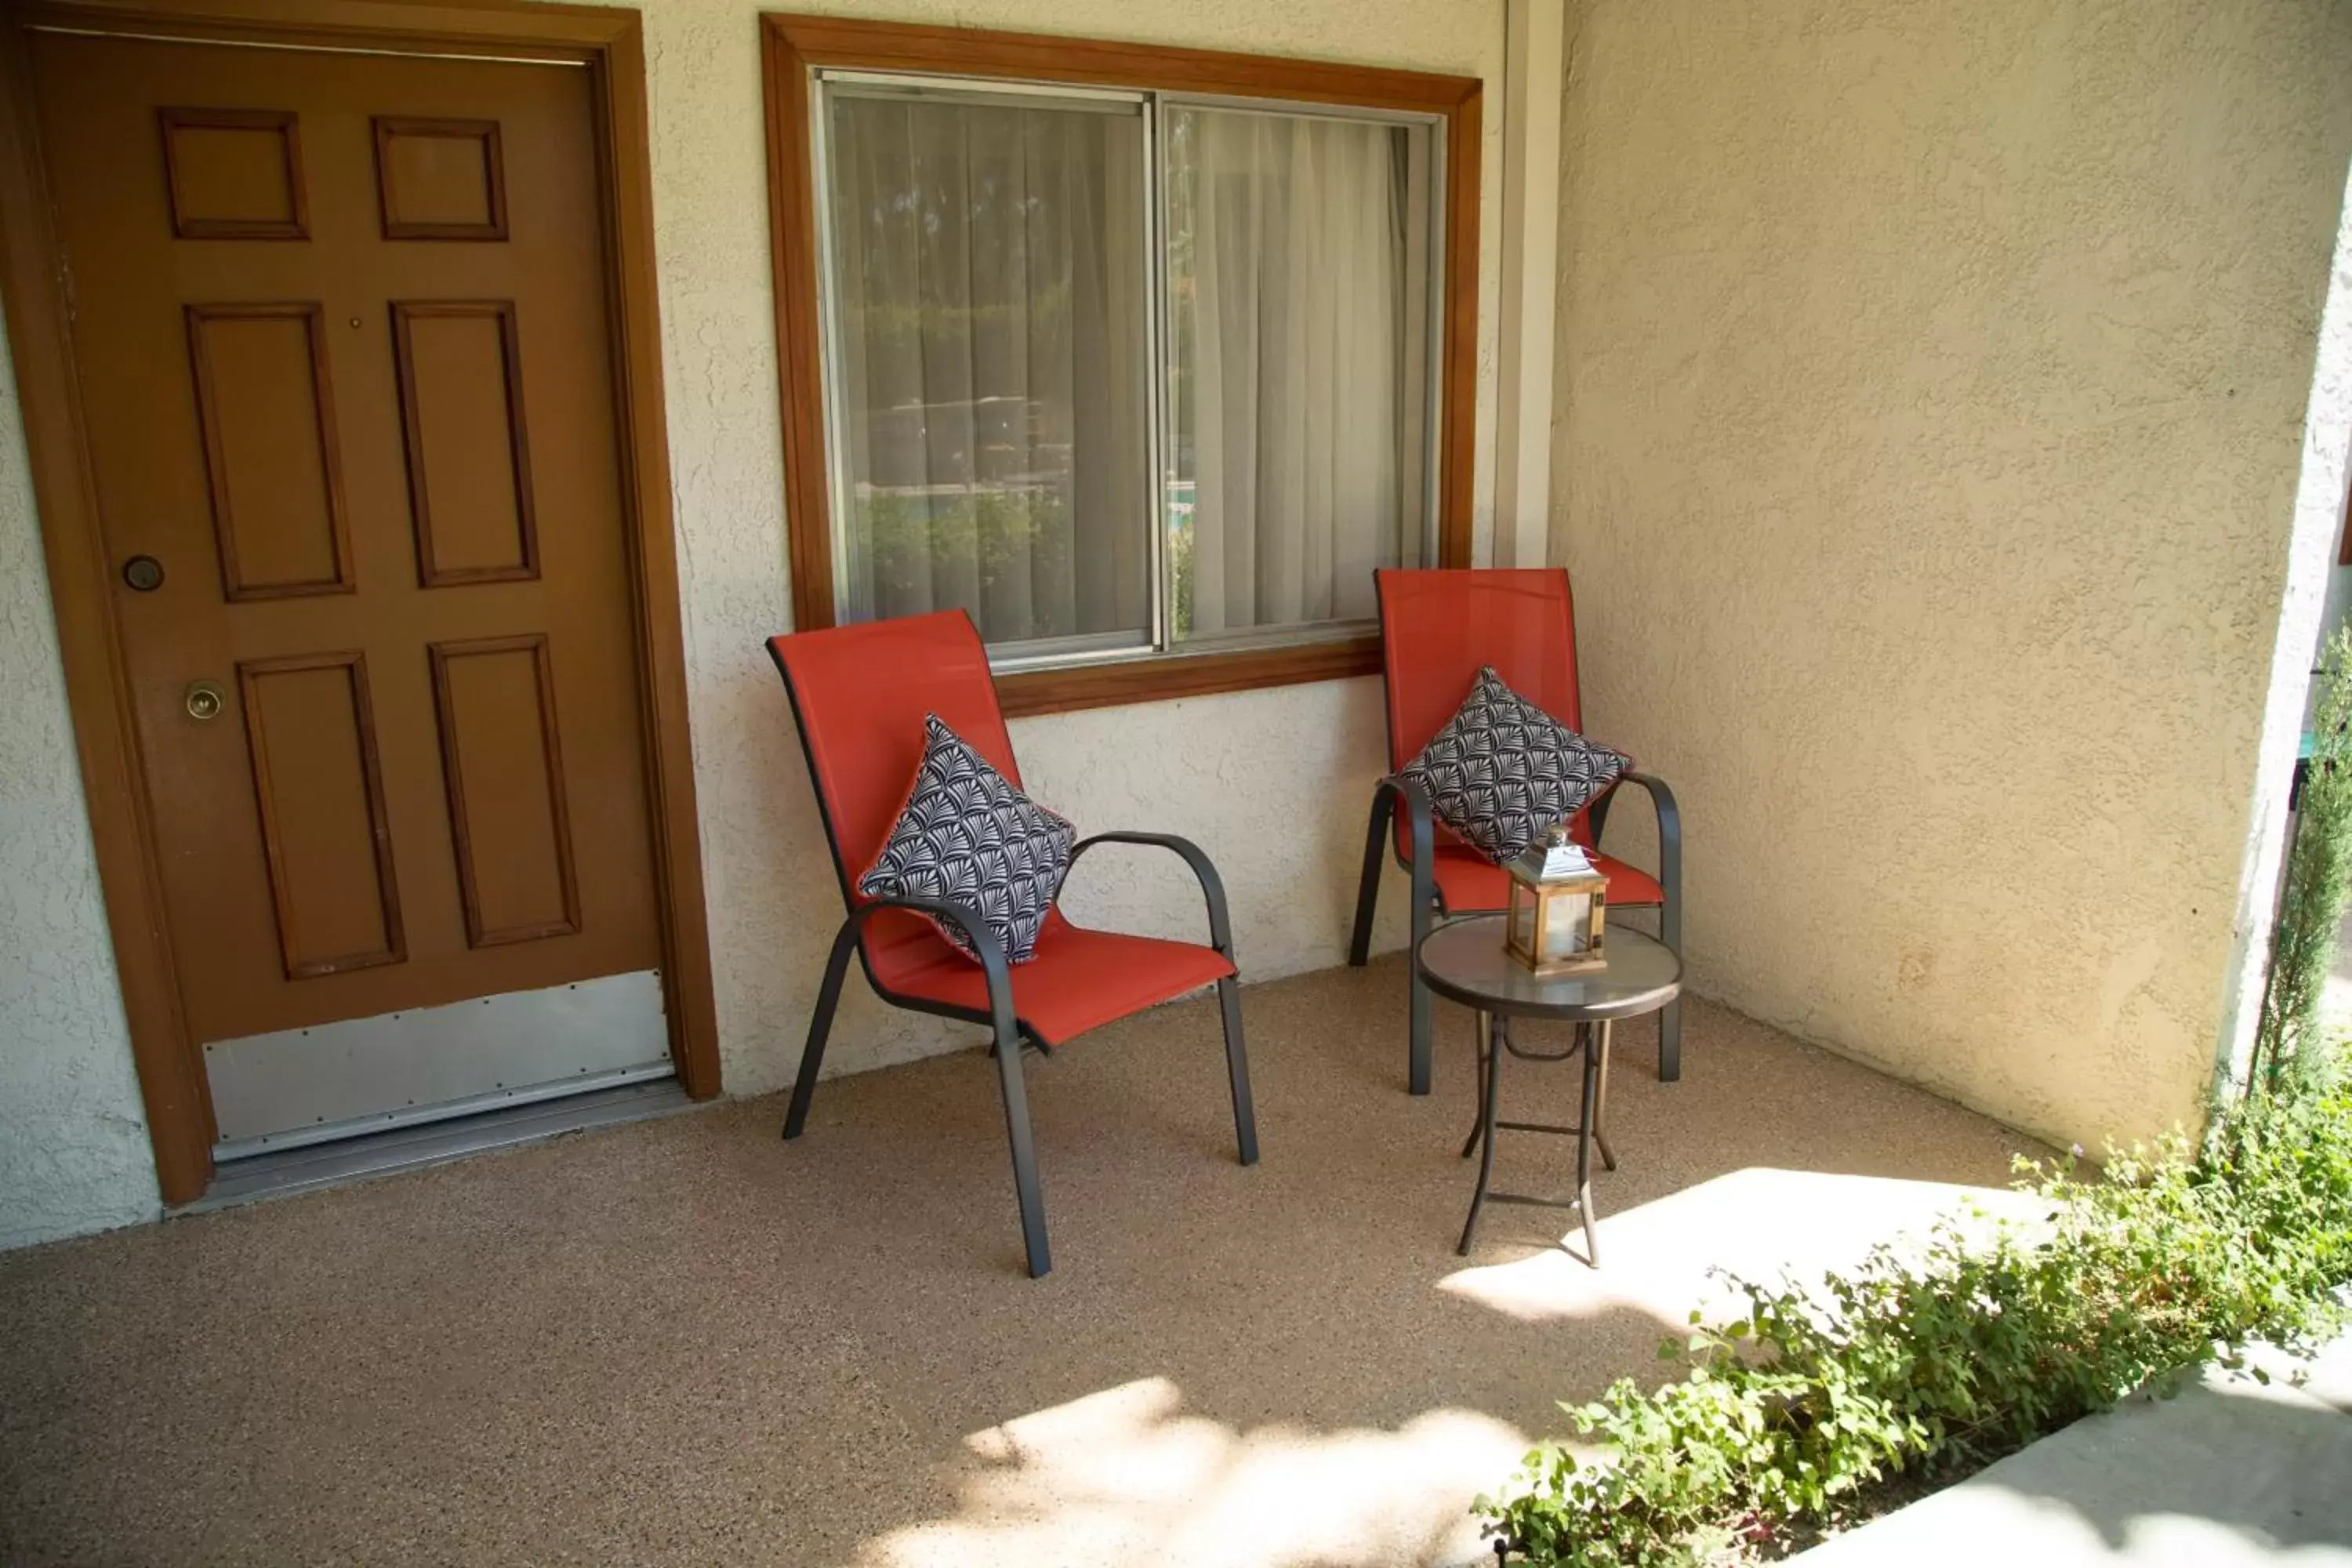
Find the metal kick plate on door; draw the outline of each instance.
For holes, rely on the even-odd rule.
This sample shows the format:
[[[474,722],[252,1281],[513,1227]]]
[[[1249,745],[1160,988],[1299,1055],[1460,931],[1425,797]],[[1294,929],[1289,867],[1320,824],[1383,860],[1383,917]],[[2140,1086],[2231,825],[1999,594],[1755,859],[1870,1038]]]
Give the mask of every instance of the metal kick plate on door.
[[[224,1157],[434,1119],[480,1097],[535,1098],[548,1086],[632,1068],[668,1071],[668,1040],[658,972],[647,969],[556,986],[205,1044],[203,1051]]]

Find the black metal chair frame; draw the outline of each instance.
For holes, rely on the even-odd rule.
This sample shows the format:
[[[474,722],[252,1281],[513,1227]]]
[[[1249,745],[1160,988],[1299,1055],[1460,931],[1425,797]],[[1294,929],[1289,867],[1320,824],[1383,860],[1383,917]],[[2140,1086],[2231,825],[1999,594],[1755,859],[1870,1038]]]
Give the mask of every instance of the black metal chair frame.
[[[896,897],[856,902],[823,788],[813,787],[847,914],[835,938],[814,1012],[782,1135],[787,1141],[799,1138],[805,1125],[850,956],[855,952],[870,986],[882,999],[898,1007],[986,1026],[992,1033],[991,1051],[998,1065],[1028,1272],[1032,1278],[1043,1278],[1053,1267],[1023,1076],[1023,1047],[1051,1057],[1052,1048],[1016,1011],[1010,966],[994,934],[977,908],[950,901]],[[908,910],[950,922],[963,932],[981,960],[990,1005],[984,1012],[898,993],[877,980],[862,940],[868,920],[884,909]],[[1072,870],[1087,850],[1100,844],[1129,844],[1170,849],[1186,862],[1199,881],[1205,899],[1212,947],[1236,970],[1217,983],[1240,1164],[1255,1165],[1258,1150],[1238,993],[1238,969],[1224,889],[1213,862],[1198,846],[1177,835],[1108,831],[1082,840],[1072,849]],[[778,658],[813,786],[818,777],[796,689]]]
[[[1492,911],[1445,910],[1433,876],[1434,826],[1427,794],[1412,779],[1393,774],[1379,780],[1373,795],[1349,963],[1358,968],[1369,963],[1373,923],[1386,856],[1393,847],[1392,821],[1401,802],[1411,844],[1410,856],[1396,850],[1399,864],[1411,877],[1412,952],[1415,952],[1439,918]],[[1665,896],[1660,909],[1660,940],[1679,955],[1681,949],[1681,824],[1678,805],[1668,784],[1653,775],[1628,771],[1616,783],[1638,784],[1649,795],[1656,816],[1660,847],[1658,879]],[[1409,1089],[1415,1096],[1431,1091],[1433,1039],[1432,994],[1408,953],[1406,971],[1409,992]],[[1679,997],[1659,1012],[1659,1079],[1675,1082],[1681,1075],[1681,1003]],[[1593,843],[1598,846],[1617,786],[1612,786],[1588,808]]]

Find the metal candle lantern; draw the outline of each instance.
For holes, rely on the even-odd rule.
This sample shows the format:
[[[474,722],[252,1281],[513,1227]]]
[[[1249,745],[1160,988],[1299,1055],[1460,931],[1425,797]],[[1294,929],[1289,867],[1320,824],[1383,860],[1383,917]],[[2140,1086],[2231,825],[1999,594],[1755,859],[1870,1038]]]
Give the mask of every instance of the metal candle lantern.
[[[1605,966],[1604,931],[1606,879],[1593,867],[1582,848],[1570,840],[1565,826],[1553,828],[1548,839],[1536,842],[1504,867],[1509,877],[1506,944],[1508,952],[1539,978]]]

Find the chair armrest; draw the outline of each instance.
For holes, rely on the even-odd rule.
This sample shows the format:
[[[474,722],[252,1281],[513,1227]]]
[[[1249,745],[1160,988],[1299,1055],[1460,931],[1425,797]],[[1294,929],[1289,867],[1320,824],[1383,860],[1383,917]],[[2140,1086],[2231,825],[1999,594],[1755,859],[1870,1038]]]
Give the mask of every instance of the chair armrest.
[[[1411,868],[1426,873],[1431,867],[1433,854],[1433,812],[1427,793],[1417,781],[1399,773],[1380,778],[1375,786],[1375,810],[1387,801],[1391,810],[1400,803],[1405,810],[1409,837],[1412,846]],[[1387,825],[1382,821],[1378,831],[1385,832]]]
[[[984,973],[992,1018],[999,1040],[1017,1038],[1008,963],[1000,942],[977,908],[948,900],[887,894],[860,902],[850,911],[837,941],[848,941],[855,934],[861,945],[864,928],[874,914],[885,910],[906,910],[946,921],[962,931],[977,954]]]
[[[1398,857],[1409,873],[1412,889],[1411,921],[1415,945],[1425,931],[1434,900],[1433,858],[1433,814],[1425,790],[1415,781],[1400,773],[1378,779],[1369,816],[1355,918],[1349,950],[1349,964],[1359,968],[1369,963],[1374,913],[1384,865],[1393,852],[1392,820],[1400,804],[1405,814],[1411,858]],[[1414,1040],[1426,1043],[1426,993],[1415,983],[1412,989]],[[1424,1058],[1416,1045],[1414,1081],[1417,1092],[1425,1092]]]
[[[1671,898],[1678,898],[1682,851],[1682,833],[1678,802],[1667,784],[1654,775],[1630,771],[1621,775],[1619,783],[1635,784],[1644,789],[1652,801],[1657,823],[1659,841],[1659,880]],[[1606,810],[1601,811],[1594,822],[1594,841],[1598,844]]]
[[[1220,877],[1212,860],[1196,844],[1180,836],[1130,831],[1114,831],[1094,835],[1076,844],[1071,854],[1072,868],[1087,849],[1101,844],[1125,844],[1166,848],[1184,860],[1199,881],[1206,902],[1212,948],[1238,966],[1234,950],[1226,896]]]

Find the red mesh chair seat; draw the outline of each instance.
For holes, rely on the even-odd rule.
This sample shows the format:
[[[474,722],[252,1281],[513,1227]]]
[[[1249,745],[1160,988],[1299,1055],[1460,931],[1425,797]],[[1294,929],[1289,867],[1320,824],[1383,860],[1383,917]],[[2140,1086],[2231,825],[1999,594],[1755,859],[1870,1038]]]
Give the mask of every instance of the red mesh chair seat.
[[[925,715],[935,714],[1018,789],[1021,780],[980,636],[961,610],[775,637],[768,644],[789,693],[847,915],[836,939],[818,995],[783,1131],[787,1140],[802,1134],[848,962],[856,955],[877,994],[892,1004],[987,1026],[992,1032],[1029,1271],[1042,1277],[1051,1266],[1022,1075],[1023,1043],[1052,1047],[1102,1025],[1210,985],[1218,993],[1241,1163],[1255,1163],[1256,1146],[1230,925],[1221,882],[1206,855],[1171,835],[1111,833],[1078,843],[1075,856],[1105,840],[1150,845],[1180,855],[1197,876],[1207,905],[1210,942],[1205,945],[1092,931],[1051,910],[1033,958],[1014,967],[987,937],[985,963],[976,963],[945,941],[929,917],[897,900],[866,898],[855,886],[886,843],[923,752]],[[940,905],[928,915],[960,920],[957,910]]]
[[[1045,1045],[1058,1046],[1098,1026],[1236,975],[1234,965],[1222,952],[1195,944],[1091,930],[1072,923],[1052,915],[1032,959],[1012,969],[1010,977],[1014,1012],[1024,1033]],[[977,1016],[988,1014],[987,975],[982,967],[933,934],[927,949],[903,945],[873,967],[876,984],[897,998],[919,1000]]]

